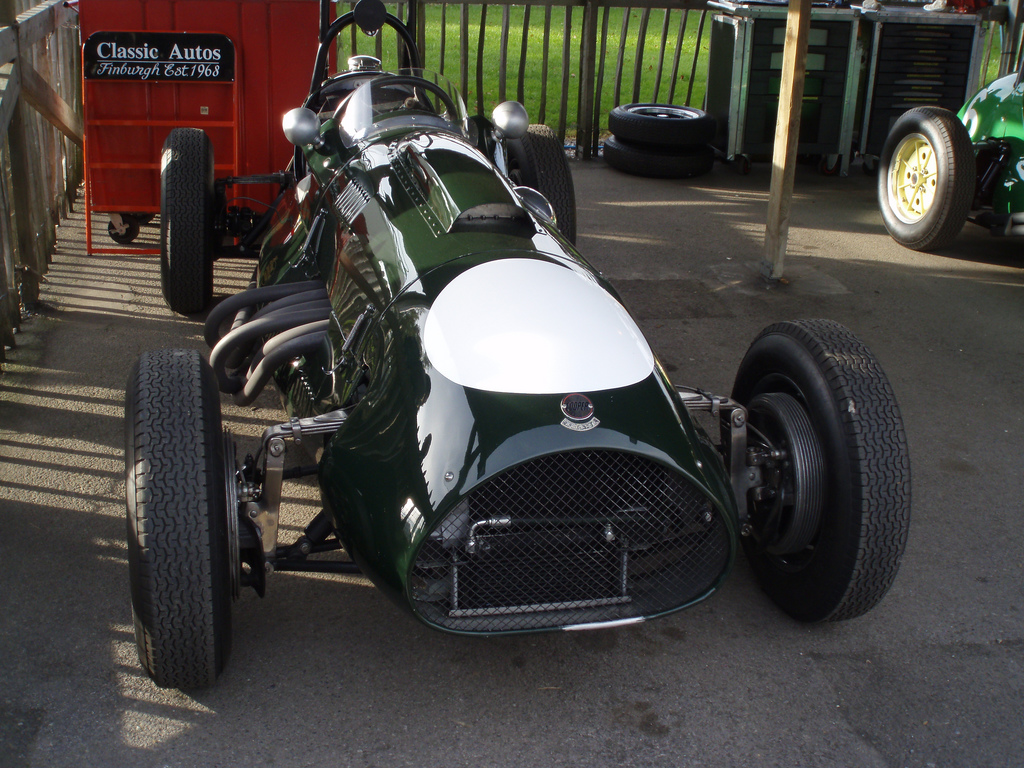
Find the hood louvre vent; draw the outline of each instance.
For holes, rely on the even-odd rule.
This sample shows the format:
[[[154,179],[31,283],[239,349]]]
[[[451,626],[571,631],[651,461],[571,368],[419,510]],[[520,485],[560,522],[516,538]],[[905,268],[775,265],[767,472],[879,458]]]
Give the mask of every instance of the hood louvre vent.
[[[346,225],[350,228],[362,213],[372,196],[364,186],[362,182],[352,179],[335,199],[334,203],[335,209]]]

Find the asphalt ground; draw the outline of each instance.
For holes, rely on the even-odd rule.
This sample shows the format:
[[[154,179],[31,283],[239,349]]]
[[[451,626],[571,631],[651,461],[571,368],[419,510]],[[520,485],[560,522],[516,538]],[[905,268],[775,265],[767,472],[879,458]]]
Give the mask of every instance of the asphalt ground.
[[[1024,765],[1024,632],[1024,533],[1022,529],[1024,431],[1019,401],[1024,388],[1024,254],[1019,243],[967,230],[944,255],[913,254],[888,239],[875,206],[873,184],[856,165],[848,178],[824,178],[803,167],[798,174],[784,284],[769,287],[758,278],[771,169],[760,164],[745,178],[720,165],[708,176],[688,182],[633,179],[596,162],[575,165],[581,251],[614,282],[676,381],[728,394],[738,361],[759,329],[775,320],[826,316],[847,325],[872,347],[891,379],[905,418],[913,470],[913,518],[905,559],[892,591],[874,611],[849,622],[805,627],[787,618],[762,595],[742,558],[721,592],[700,606],[667,618],[619,630],[480,639],[447,636],[418,625],[360,578],[274,574],[264,600],[247,593],[234,605],[234,652],[215,687],[193,694],[156,689],[139,667],[133,643],[124,534],[123,395],[128,368],[141,350],[170,346],[202,347],[200,319],[173,316],[160,299],[157,260],[149,256],[86,256],[81,215],[64,223],[38,315],[27,321],[0,381],[0,766],[615,766],[972,766]],[[275,398],[267,393],[253,408],[225,407],[225,423],[245,444],[282,415]],[[315,487],[286,486],[286,536],[318,508]],[[218,262],[217,292],[226,294],[243,288],[250,263]]]

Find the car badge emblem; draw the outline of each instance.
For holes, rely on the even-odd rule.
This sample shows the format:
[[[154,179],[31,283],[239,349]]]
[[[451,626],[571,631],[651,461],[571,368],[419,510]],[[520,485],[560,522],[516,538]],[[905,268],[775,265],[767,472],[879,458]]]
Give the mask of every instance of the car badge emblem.
[[[575,431],[587,431],[599,425],[599,420],[594,417],[594,406],[591,400],[584,395],[576,393],[568,395],[561,401],[561,410],[565,417],[561,422],[562,426]]]

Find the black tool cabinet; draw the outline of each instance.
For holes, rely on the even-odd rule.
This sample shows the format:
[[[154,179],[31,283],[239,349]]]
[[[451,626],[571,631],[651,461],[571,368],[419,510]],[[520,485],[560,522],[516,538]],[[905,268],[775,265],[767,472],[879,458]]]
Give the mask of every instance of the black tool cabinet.
[[[748,165],[751,158],[771,155],[773,151],[787,19],[787,6],[779,4],[736,4],[724,1],[708,3],[719,12],[713,17],[706,108],[716,118],[719,127],[716,143],[728,156]],[[812,7],[798,148],[801,154],[834,158],[837,170],[845,175],[850,158],[862,58],[859,36],[859,14],[851,8]]]
[[[956,112],[977,89],[982,32],[980,17],[974,14],[932,13],[911,7],[883,7],[877,10],[861,11],[870,35],[870,52],[863,118],[859,140],[860,150],[866,156],[878,157],[894,121],[906,110],[920,106],[937,106]]]
[[[980,15],[924,11],[921,3],[887,4],[876,10],[812,4],[798,153],[829,158],[823,167],[846,175],[853,153],[860,152],[871,165],[875,163],[893,123],[905,110],[918,106],[939,106],[955,112],[977,90],[982,36]],[[708,5],[713,11],[705,109],[718,120],[717,146],[746,170],[752,158],[770,157],[773,150],[788,6],[783,2],[756,0],[740,3],[729,0],[712,0]]]

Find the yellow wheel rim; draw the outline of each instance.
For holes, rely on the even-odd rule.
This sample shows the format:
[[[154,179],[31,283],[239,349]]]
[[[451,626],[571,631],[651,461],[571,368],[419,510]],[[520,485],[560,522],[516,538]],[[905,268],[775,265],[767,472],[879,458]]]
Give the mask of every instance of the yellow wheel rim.
[[[915,133],[907,136],[901,141],[894,152],[889,179],[889,195],[891,209],[901,221],[910,224],[916,223],[931,210],[936,198],[938,166],[936,154],[932,145],[923,135]]]

